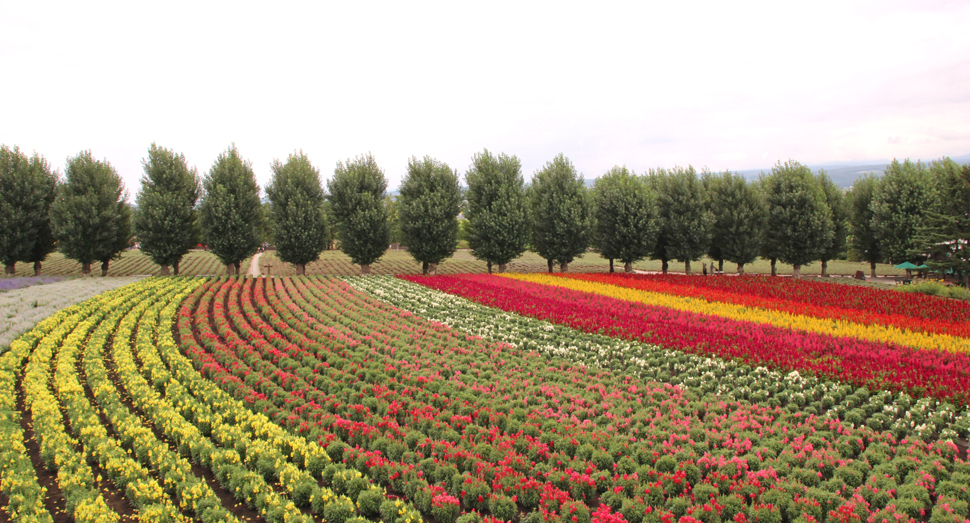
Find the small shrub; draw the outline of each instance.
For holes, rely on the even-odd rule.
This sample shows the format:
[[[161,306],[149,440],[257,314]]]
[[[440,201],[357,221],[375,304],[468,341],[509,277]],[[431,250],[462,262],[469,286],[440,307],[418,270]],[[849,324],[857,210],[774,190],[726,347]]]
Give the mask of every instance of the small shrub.
[[[357,505],[361,515],[367,518],[375,518],[381,511],[381,507],[385,499],[380,490],[374,489],[368,489],[360,492],[357,498]]]
[[[507,496],[499,494],[497,495],[491,495],[489,502],[489,509],[493,517],[503,521],[512,521],[518,510],[515,502]]]
[[[355,516],[355,508],[353,502],[348,498],[344,496],[339,496],[324,507],[323,514],[327,523],[347,523],[347,520]]]

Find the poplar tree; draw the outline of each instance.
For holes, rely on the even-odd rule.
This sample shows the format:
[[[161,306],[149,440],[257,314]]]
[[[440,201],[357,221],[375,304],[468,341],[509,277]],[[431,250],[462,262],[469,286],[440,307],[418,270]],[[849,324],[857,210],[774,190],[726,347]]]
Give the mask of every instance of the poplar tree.
[[[885,258],[882,247],[873,225],[873,215],[872,204],[878,179],[871,174],[866,174],[856,180],[846,198],[847,200],[849,228],[849,248],[851,253],[870,264],[870,277],[876,277],[876,264]]]
[[[59,249],[66,257],[81,262],[83,276],[90,276],[92,262],[101,261],[102,277],[107,275],[110,261],[119,258],[122,252],[131,245],[131,208],[126,204],[127,195],[119,175],[107,161],[96,160],[90,151],[83,151],[76,156],[68,159],[65,175],[65,182],[59,186],[56,199],[51,206],[51,228]]]
[[[200,182],[195,168],[189,168],[184,155],[151,143],[147,157],[142,162],[144,174],[141,180],[141,188],[136,197],[138,209],[133,221],[135,235],[141,250],[160,266],[162,275],[168,275],[170,266],[177,277],[181,260],[198,241],[198,216],[195,208],[200,194]]]
[[[275,159],[271,166],[273,177],[266,189],[267,196],[270,202],[269,215],[272,235],[277,255],[282,262],[294,264],[297,275],[304,275],[306,265],[318,259],[321,252],[327,247],[330,237],[324,209],[325,195],[322,188],[319,170],[312,165],[308,157],[302,152],[289,154],[285,164]]]
[[[677,167],[658,179],[660,186],[658,194],[661,228],[666,241],[665,254],[668,259],[675,259],[685,264],[685,274],[691,274],[691,262],[697,260],[707,252],[710,240],[713,217],[707,207],[701,182],[692,166],[685,169]]]
[[[5,275],[14,276],[17,261],[34,263],[35,275],[40,275],[41,263],[55,247],[50,230],[50,207],[55,198],[58,180],[46,160],[36,154],[29,158],[16,145],[13,149],[0,144],[0,259],[5,267]]]
[[[453,255],[457,247],[459,226],[457,217],[461,210],[462,194],[457,171],[450,168],[447,164],[427,156],[419,161],[415,156],[409,160],[407,173],[401,185],[398,212],[399,226],[408,251],[417,262],[421,263],[423,274],[435,273],[438,264]]]
[[[751,263],[757,259],[761,251],[766,208],[763,194],[757,184],[749,183],[742,175],[726,171],[712,176],[708,188],[708,197],[709,207],[713,215],[711,242],[720,257],[737,265],[737,274],[744,274],[744,265]]]
[[[551,273],[554,262],[559,262],[561,272],[567,272],[569,263],[586,252],[591,242],[594,231],[594,212],[592,196],[586,187],[584,178],[561,152],[541,169],[535,172],[529,193],[530,197],[532,236],[532,247],[537,254],[546,259]]]
[[[260,231],[264,218],[259,195],[259,188],[250,162],[244,161],[233,143],[225,152],[220,154],[203,180],[203,193],[199,208],[203,239],[209,248],[226,266],[230,274],[239,274],[242,261],[255,254],[263,241]]]
[[[939,186],[940,194],[945,194],[946,198],[941,198],[937,209],[929,212],[915,239],[917,245],[914,254],[929,255],[926,265],[942,274],[951,273],[961,281],[965,288],[970,288],[970,165],[959,166],[948,157],[930,164],[930,170]]]
[[[937,203],[930,175],[925,165],[920,162],[914,163],[907,159],[903,162],[895,160],[888,166],[876,186],[871,204],[873,213],[872,225],[884,254],[894,263],[919,259],[911,254],[916,246],[915,238],[927,215]]]
[[[622,262],[626,273],[633,273],[633,263],[647,257],[656,243],[658,229],[656,196],[650,189],[645,180],[637,176],[624,166],[616,166],[595,181],[593,190],[595,209],[595,236],[594,243],[602,257],[610,260],[610,272],[614,271],[613,263],[616,258]]]
[[[668,251],[670,242],[667,228],[663,226],[663,221],[669,213],[670,200],[666,198],[661,198],[660,195],[667,190],[668,180],[670,175],[665,168],[649,169],[646,179],[647,183],[651,190],[657,197],[657,218],[658,228],[655,241],[650,250],[649,258],[661,260],[661,270],[664,275],[667,274],[671,257]]]
[[[529,212],[519,158],[502,153],[496,157],[487,150],[474,155],[472,165],[466,173],[469,231],[469,243],[473,256],[486,262],[490,274],[494,265],[498,265],[499,272],[504,272],[507,264],[525,252],[529,236]]]
[[[389,246],[390,228],[387,204],[385,203],[387,183],[383,170],[379,168],[373,156],[369,153],[346,162],[338,162],[333,178],[328,181],[329,199],[331,203],[342,251],[350,257],[353,263],[361,265],[361,274],[371,274],[370,265],[383,256]]]
[[[765,238],[766,250],[783,262],[793,265],[793,277],[800,277],[801,266],[820,259],[834,235],[830,210],[825,200],[825,195],[810,168],[792,160],[783,164],[779,162],[765,178],[764,182],[767,211],[765,226]]]
[[[820,257],[821,265],[821,277],[829,277],[827,262],[845,254],[848,231],[849,205],[842,189],[836,186],[828,175],[822,170],[817,173],[817,181],[824,194],[826,203],[831,213],[831,222],[832,238],[827,244]]]

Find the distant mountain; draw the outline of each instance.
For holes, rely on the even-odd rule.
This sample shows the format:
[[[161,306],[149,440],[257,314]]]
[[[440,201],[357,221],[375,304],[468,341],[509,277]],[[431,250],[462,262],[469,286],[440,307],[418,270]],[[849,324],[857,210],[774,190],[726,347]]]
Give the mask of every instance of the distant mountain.
[[[882,161],[848,162],[834,162],[809,166],[814,172],[823,168],[836,185],[845,188],[852,186],[856,179],[864,174],[871,173],[880,177],[884,172],[885,168],[892,160],[884,160]],[[761,172],[770,172],[771,167],[763,169],[752,169],[737,171],[749,179],[756,179]],[[960,164],[970,163],[970,154],[959,156],[951,156],[952,160]]]

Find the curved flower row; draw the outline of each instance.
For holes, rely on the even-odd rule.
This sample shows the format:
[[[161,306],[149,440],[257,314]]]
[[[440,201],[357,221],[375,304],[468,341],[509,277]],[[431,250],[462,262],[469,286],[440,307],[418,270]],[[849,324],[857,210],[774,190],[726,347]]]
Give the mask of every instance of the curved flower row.
[[[970,410],[956,411],[952,405],[929,398],[913,399],[909,394],[859,390],[847,383],[834,383],[793,372],[786,375],[778,371],[736,363],[722,358],[699,355],[579,331],[553,323],[507,312],[397,278],[349,278],[345,280],[354,287],[422,317],[486,339],[565,358],[581,365],[628,372],[643,380],[658,380],[686,387],[702,396],[708,394],[782,406],[793,412],[830,416],[845,422],[893,432],[897,438],[916,437],[928,441],[935,438],[955,440],[970,436]]]
[[[152,512],[161,510],[178,519],[178,512],[160,493],[161,488],[152,480],[144,469],[116,446],[116,441],[107,438],[94,425],[99,423],[97,415],[92,415],[77,374],[77,357],[85,340],[97,330],[99,324],[114,321],[130,307],[132,295],[127,287],[97,297],[49,319],[56,322],[56,327],[45,333],[29,355],[23,377],[24,402],[32,417],[34,432],[44,464],[49,469],[57,472],[57,483],[64,496],[68,512],[78,521],[118,521],[121,517],[108,506],[98,489],[102,481],[100,473],[96,475],[89,462],[94,463],[127,493],[132,502]],[[42,332],[46,325],[37,327]],[[56,369],[51,368],[56,358]]]
[[[226,292],[239,285],[233,280],[226,280],[190,297],[179,316],[178,327],[185,352],[210,381],[192,375],[191,365],[166,343],[158,345],[166,348],[164,357],[172,370],[187,378],[186,382],[196,398],[203,398],[223,410],[230,408],[235,419],[251,418],[253,427],[262,426],[256,435],[284,444],[272,446],[276,451],[289,456],[298,466],[289,465],[283,460],[271,460],[268,455],[261,457],[255,452],[261,447],[255,445],[245,455],[256,460],[260,467],[277,467],[273,474],[281,479],[281,487],[289,491],[299,503],[306,505],[330,522],[340,523],[356,514],[373,518],[385,512],[395,512],[389,523],[420,523],[421,519],[410,507],[386,496],[359,472],[330,464],[332,455],[315,450],[322,448],[312,443],[308,445],[300,435],[282,437],[278,431],[268,430],[266,418],[259,411],[255,414],[249,412],[223,391],[212,387],[214,381],[239,399],[247,399],[251,404],[259,394],[244,384],[264,379],[259,370],[246,368],[233,351],[244,349],[229,323],[220,323],[218,333],[231,337],[229,347],[220,343],[220,337],[207,322],[207,313],[189,314],[193,307],[201,307],[204,312],[211,307],[218,314],[225,310]],[[300,470],[301,465],[332,486],[328,489],[306,481],[306,473]],[[192,410],[208,419],[209,413],[204,404],[193,402]],[[268,411],[279,423],[288,424],[293,420]],[[219,431],[213,426],[213,434]]]
[[[621,279],[676,285],[690,286],[699,289],[725,291],[735,294],[754,297],[777,299],[795,303],[892,316],[900,316],[947,322],[953,324],[963,324],[970,315],[970,303],[961,301],[917,294],[904,294],[893,290],[841,285],[809,280],[752,275],[724,277],[706,277],[669,274],[665,275],[612,275]]]
[[[800,292],[806,289],[802,282],[788,278],[774,278],[779,281],[769,288],[775,290],[785,289],[792,292],[757,292],[761,286],[745,285],[749,280],[760,283],[767,278],[759,276],[746,276],[741,278],[742,285],[728,286],[729,282],[740,278],[707,278],[700,276],[557,273],[555,277],[609,285],[688,298],[695,298],[714,303],[730,304],[750,308],[756,308],[838,322],[832,327],[843,329],[847,327],[860,333],[851,335],[866,339],[894,341],[906,345],[949,350],[966,349],[966,338],[970,336],[970,307],[954,300],[918,295],[918,311],[943,309],[949,311],[955,308],[966,312],[949,320],[941,317],[905,314],[914,310],[910,305],[886,312],[885,306],[877,310],[862,308],[850,300],[821,299],[815,302],[818,292],[810,294]],[[838,285],[813,283],[807,288],[828,291],[823,294],[835,298],[862,292],[876,295],[883,303],[899,304],[901,296],[899,292]],[[938,345],[932,341],[933,337],[895,338],[902,331],[949,335],[939,339]],[[882,326],[869,335],[857,326]],[[959,338],[961,345],[952,345],[954,337]],[[840,303],[851,307],[834,305],[826,302]],[[821,289],[812,288],[821,285]]]
[[[930,396],[963,405],[970,402],[970,356],[931,351],[795,331],[784,328],[727,319],[613,298],[597,294],[492,275],[463,275],[427,277],[399,276],[405,279],[505,310],[555,322],[585,331],[661,345],[667,348],[712,355],[790,372],[795,371],[847,382],[875,390],[882,389],[907,392],[917,397]]]
[[[196,365],[226,389],[297,433],[320,439],[331,455],[399,492],[442,523],[451,523],[463,511],[475,522],[475,512],[531,523],[542,521],[617,521],[659,523],[676,518],[706,522],[811,518],[817,521],[848,516],[915,520],[923,513],[966,518],[966,507],[960,504],[960,483],[969,472],[952,442],[925,443],[799,411],[809,401],[844,403],[848,410],[875,407],[867,391],[817,383],[818,398],[774,389],[776,404],[735,399],[744,393],[716,395],[694,386],[659,383],[642,376],[690,366],[690,356],[652,368],[617,357],[611,372],[576,365],[574,361],[523,349],[542,340],[524,340],[517,347],[483,341],[370,298],[334,281],[300,278],[221,283],[201,290],[187,301],[180,317],[180,333],[188,332],[205,347],[185,344]],[[887,416],[883,405],[861,412],[877,424]],[[328,468],[325,481],[340,479],[341,468]],[[912,429],[930,439],[928,431]]]
[[[587,292],[652,306],[738,321],[755,323],[840,338],[853,338],[878,343],[887,343],[921,349],[946,351],[958,354],[970,354],[970,339],[950,335],[908,331],[892,326],[877,324],[860,324],[848,319],[818,318],[811,315],[790,311],[724,302],[660,292],[649,291],[624,285],[618,285],[611,281],[604,282],[590,281],[583,277],[575,278],[543,274],[504,274],[500,276],[522,281],[555,286],[582,292]],[[624,283],[621,279],[615,283]]]

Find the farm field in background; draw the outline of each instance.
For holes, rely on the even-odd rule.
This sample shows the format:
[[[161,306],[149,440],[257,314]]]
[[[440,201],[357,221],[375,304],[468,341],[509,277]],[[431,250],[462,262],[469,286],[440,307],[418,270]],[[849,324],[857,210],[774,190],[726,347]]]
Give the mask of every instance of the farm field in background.
[[[121,260],[114,260],[110,263],[108,276],[117,276],[147,275],[152,276],[160,275],[160,267],[151,261],[149,257],[137,250],[130,250],[122,253]],[[180,273],[184,276],[217,275],[225,275],[225,267],[213,253],[205,251],[190,251],[183,259],[180,265]],[[42,276],[81,276],[81,264],[71,259],[65,258],[59,251],[49,255],[47,260],[43,264]],[[16,277],[22,277],[34,276],[33,265],[26,263],[17,263],[16,268]],[[100,263],[93,263],[91,275],[100,276]],[[243,262],[241,268],[244,274],[249,270],[250,258]]]
[[[306,275],[326,275],[349,276],[360,275],[359,267],[351,263],[350,258],[339,250],[322,251],[319,261],[306,265]],[[405,250],[388,250],[371,268],[373,274],[421,274],[421,265]],[[488,270],[485,262],[475,259],[469,249],[461,249],[438,266],[438,274],[484,273]],[[589,253],[569,264],[569,273],[609,272],[609,262],[595,253]],[[527,252],[508,265],[507,272],[547,272],[546,260],[531,252]],[[280,262],[274,250],[262,254],[259,262],[261,271],[265,272],[264,265],[271,265],[271,275],[294,276],[295,271],[292,265]],[[835,275],[854,275],[859,269],[869,276],[869,264],[836,260],[829,262],[829,273]],[[771,274],[769,261],[760,260],[744,267],[748,274]],[[634,269],[644,271],[661,271],[661,262],[656,260],[645,260],[634,263]],[[905,274],[905,270],[893,268],[890,264],[879,264],[876,271],[878,276],[900,276]],[[817,274],[820,266],[816,264],[802,268],[803,276],[810,277]],[[792,266],[777,263],[778,274],[791,275]],[[683,264],[671,262],[668,269],[673,272],[684,272]],[[701,263],[713,263],[705,258],[692,264],[694,272],[701,273]],[[725,273],[734,274],[736,267],[725,263]],[[616,262],[615,270],[622,272],[622,263]],[[832,278],[836,281],[845,282],[840,278]],[[560,271],[557,264],[555,270]]]
[[[276,278],[148,278],[59,311],[11,344],[0,358],[0,399],[5,438],[0,439],[0,503],[10,519],[72,515],[76,520],[211,521],[316,521],[358,523],[357,518],[388,523],[510,521],[520,523],[833,523],[897,521],[965,522],[970,498],[968,380],[967,325],[963,302],[784,279],[532,274]],[[928,339],[952,343],[933,348],[912,341]]]

